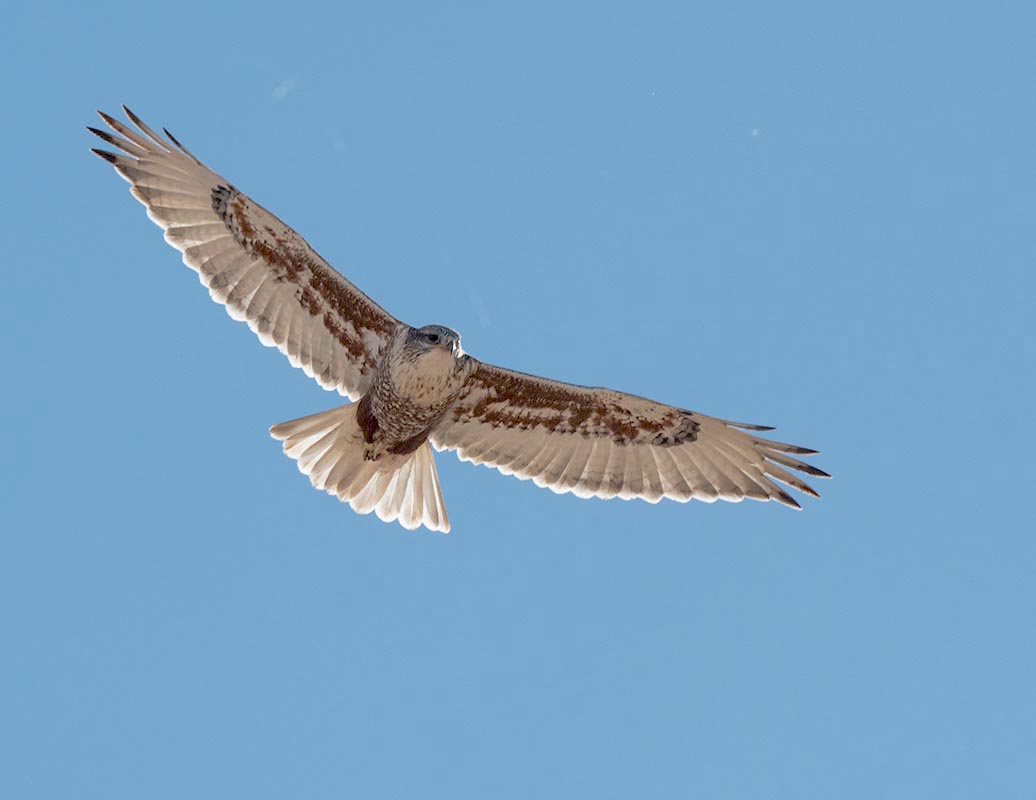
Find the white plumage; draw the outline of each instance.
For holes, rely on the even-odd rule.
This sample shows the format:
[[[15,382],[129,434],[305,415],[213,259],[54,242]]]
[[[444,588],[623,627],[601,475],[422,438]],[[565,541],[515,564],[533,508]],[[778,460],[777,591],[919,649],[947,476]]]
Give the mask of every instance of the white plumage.
[[[373,511],[385,522],[396,520],[411,531],[423,525],[433,531],[449,532],[449,522],[443,502],[431,446],[426,441],[411,455],[390,455],[376,462],[364,460],[364,436],[356,418],[357,404],[350,404],[271,427],[270,434],[283,442],[284,453],[297,460],[298,469],[310,478],[313,486],[346,502],[358,513],[365,514]]]

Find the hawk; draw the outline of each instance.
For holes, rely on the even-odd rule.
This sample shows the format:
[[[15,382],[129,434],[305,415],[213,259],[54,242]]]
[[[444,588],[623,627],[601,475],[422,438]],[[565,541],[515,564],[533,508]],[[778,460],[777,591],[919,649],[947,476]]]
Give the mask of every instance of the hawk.
[[[205,165],[165,129],[162,137],[122,106],[133,127],[98,111],[110,131],[87,128],[119,152],[92,149],[131,184],[130,191],[218,302],[237,320],[245,321],[264,345],[277,348],[325,389],[337,391],[354,402],[270,427],[270,432],[316,488],[338,497],[360,515],[375,512],[383,521],[398,521],[404,528],[450,531],[432,449],[456,451],[462,460],[484,464],[559,492],[585,497],[690,501],[773,500],[796,509],[801,507],[778,483],[815,497],[817,493],[791,470],[818,477],[830,476],[796,457],[818,452],[758,436],[770,427],[728,421],[617,391],[558,382],[483,363],[463,351],[459,334],[438,324],[415,328],[396,319],[337,272],[295,231]]]

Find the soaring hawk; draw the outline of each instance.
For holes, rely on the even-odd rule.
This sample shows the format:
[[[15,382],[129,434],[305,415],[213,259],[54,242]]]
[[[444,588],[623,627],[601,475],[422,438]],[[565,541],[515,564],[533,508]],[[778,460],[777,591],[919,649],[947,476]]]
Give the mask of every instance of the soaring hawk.
[[[88,128],[120,153],[93,149],[131,184],[131,191],[217,302],[223,304],[232,318],[245,321],[265,345],[277,348],[327,390],[335,390],[355,402],[271,427],[270,431],[316,488],[335,495],[362,515],[373,511],[384,521],[396,520],[407,529],[450,531],[431,448],[456,451],[462,460],[485,464],[553,490],[579,496],[716,501],[775,500],[794,509],[800,506],[777,482],[814,497],[817,493],[789,469],[821,478],[828,474],[796,458],[816,451],[759,437],[757,433],[771,428],[719,419],[621,392],[562,383],[486,364],[464,353],[457,332],[438,325],[414,328],[394,318],[337,272],[292,229],[202,163],[167,132],[161,137],[124,106],[135,129],[99,111],[101,118],[114,133]]]

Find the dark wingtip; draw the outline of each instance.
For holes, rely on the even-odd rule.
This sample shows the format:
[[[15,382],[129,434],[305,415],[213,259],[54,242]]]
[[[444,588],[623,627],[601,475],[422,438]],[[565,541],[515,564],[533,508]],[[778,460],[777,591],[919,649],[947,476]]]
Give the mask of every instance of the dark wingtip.
[[[118,156],[110,152],[94,148],[90,148],[90,151],[99,157],[112,164],[116,164],[118,160]]]
[[[790,466],[791,468],[814,477],[825,478],[829,478],[832,476],[825,471],[807,463],[795,461],[793,464],[786,464],[786,466]]]
[[[786,506],[795,510],[802,510],[801,505],[793,498],[784,491],[778,490],[774,497],[779,502],[780,502]]]
[[[115,137],[105,131],[95,128],[91,126],[87,126],[87,130],[104,141],[117,146]]]
[[[114,121],[112,117],[104,112],[98,109],[97,113],[102,120],[107,124],[111,125]]]
[[[726,425],[743,430],[760,431],[769,431],[776,430],[774,426],[729,421],[725,421]]]
[[[184,149],[183,147],[174,135],[170,133],[168,129],[163,127],[163,131],[168,138],[178,147],[182,150]]]
[[[122,109],[133,123],[139,127],[141,127],[143,124],[138,116],[130,109],[124,104],[121,105]]]

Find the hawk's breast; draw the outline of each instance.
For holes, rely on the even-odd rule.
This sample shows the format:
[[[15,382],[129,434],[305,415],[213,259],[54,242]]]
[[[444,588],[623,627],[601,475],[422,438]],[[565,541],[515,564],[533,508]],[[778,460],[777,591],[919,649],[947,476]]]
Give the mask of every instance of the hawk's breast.
[[[438,347],[424,352],[414,359],[401,357],[391,370],[392,383],[397,393],[402,397],[418,406],[434,409],[445,409],[455,398],[463,380],[457,361],[450,352]]]

